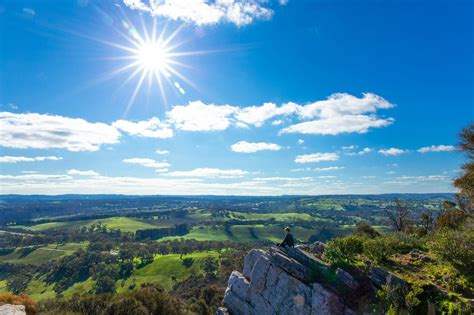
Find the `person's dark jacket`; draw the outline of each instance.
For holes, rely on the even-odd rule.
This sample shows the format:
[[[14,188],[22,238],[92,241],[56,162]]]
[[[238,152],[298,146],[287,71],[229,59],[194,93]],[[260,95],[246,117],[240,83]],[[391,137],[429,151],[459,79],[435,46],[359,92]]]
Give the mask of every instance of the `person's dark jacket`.
[[[278,246],[285,247],[285,246],[294,247],[295,244],[293,235],[291,233],[287,233],[284,239]]]

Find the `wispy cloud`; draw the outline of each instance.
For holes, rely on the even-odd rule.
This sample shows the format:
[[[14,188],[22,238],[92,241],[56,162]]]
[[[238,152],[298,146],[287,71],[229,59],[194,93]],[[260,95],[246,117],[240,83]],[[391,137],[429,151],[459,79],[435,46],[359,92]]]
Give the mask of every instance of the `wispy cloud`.
[[[222,178],[229,178],[242,177],[249,173],[243,170],[237,169],[228,169],[206,168],[197,168],[192,170],[186,171],[176,171],[165,174],[168,176],[177,177],[206,177],[213,178],[217,177]]]
[[[272,143],[259,142],[253,143],[245,141],[241,141],[236,143],[231,146],[232,151],[240,153],[254,153],[260,151],[277,151],[281,150],[282,147],[280,145]]]
[[[423,153],[434,152],[444,152],[455,151],[456,149],[456,147],[451,145],[430,145],[432,146],[423,147],[417,150],[417,152]]]
[[[335,161],[339,159],[339,155],[336,153],[314,153],[312,154],[298,155],[295,159],[296,164],[297,163],[315,163],[325,161]]]
[[[330,171],[341,170],[345,168],[346,167],[332,166],[331,167],[315,168],[312,169],[315,171],[320,171],[318,172],[323,171]]]
[[[0,157],[0,163],[10,163],[25,162],[46,161],[46,160],[55,161],[62,160],[62,157],[52,156],[38,156],[34,157],[16,156],[4,156]]]
[[[373,149],[367,147],[357,152],[350,152],[346,153],[346,155],[351,156],[360,156],[364,155],[373,151]]]
[[[100,174],[92,170],[83,170],[71,169],[66,172],[69,175],[89,176],[99,176]]]
[[[381,154],[387,156],[394,156],[408,153],[409,152],[408,150],[404,150],[396,148],[391,148],[389,149],[382,149],[378,151]]]
[[[154,138],[169,138],[173,137],[173,130],[169,128],[168,124],[161,122],[159,118],[155,117],[148,120],[135,122],[124,120],[118,120],[111,125],[116,128],[133,136],[145,137]]]
[[[165,168],[169,167],[171,165],[167,162],[159,162],[153,159],[147,158],[129,158],[123,160],[124,163],[135,164],[150,168],[154,168],[158,169]]]

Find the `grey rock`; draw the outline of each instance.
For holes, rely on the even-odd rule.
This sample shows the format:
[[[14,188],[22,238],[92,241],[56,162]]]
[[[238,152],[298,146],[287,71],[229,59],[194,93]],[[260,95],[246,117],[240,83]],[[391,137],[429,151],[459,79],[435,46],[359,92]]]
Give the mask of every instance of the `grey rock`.
[[[265,251],[258,249],[251,249],[244,259],[244,265],[243,272],[242,272],[245,277],[249,278],[253,268],[256,262],[260,257],[265,255]]]
[[[426,252],[423,252],[416,249],[414,249],[409,252],[410,257],[415,259],[419,259],[425,262],[430,262],[434,260],[430,257],[428,255]]]
[[[379,267],[375,266],[371,268],[371,272],[369,277],[372,282],[375,286],[375,287],[380,288],[384,285],[392,285],[390,286],[398,285],[403,287],[407,287],[407,283],[401,279],[394,275]]]
[[[322,242],[318,241],[315,242],[309,246],[309,252],[317,256],[321,257],[324,253],[326,248],[326,244]]]
[[[337,278],[347,286],[350,288],[355,290],[358,286],[358,284],[351,275],[347,272],[340,268],[337,268],[336,270],[336,274]]]
[[[285,271],[292,276],[302,281],[309,282],[311,281],[311,270],[306,266],[280,252],[276,252],[271,255],[269,259],[271,263],[277,266]]]
[[[18,305],[6,304],[1,306],[0,307],[0,315],[26,315],[25,306],[21,305]]]
[[[317,315],[344,314],[344,305],[338,296],[324,288],[321,284],[315,283],[313,285],[311,305],[311,314]]]
[[[318,283],[309,283],[312,272],[311,265],[323,263],[295,248],[271,248],[267,250],[251,250],[245,258],[243,274],[235,271],[230,276],[227,289],[225,293],[223,303],[229,313],[234,315],[247,314],[286,314],[290,315],[311,314],[344,314],[347,308],[340,297],[330,288]]]

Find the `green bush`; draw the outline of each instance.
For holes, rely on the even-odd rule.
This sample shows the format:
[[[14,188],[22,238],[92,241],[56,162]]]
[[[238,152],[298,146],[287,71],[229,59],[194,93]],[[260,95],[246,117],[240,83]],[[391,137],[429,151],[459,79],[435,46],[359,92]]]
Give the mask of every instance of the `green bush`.
[[[412,249],[423,249],[424,243],[422,239],[417,238],[413,236],[402,233],[394,233],[382,237],[380,240],[384,242],[392,249],[393,253],[405,254],[409,253]]]
[[[443,230],[433,235],[430,246],[433,252],[441,259],[449,263],[461,272],[467,275],[474,275],[474,230],[467,228],[462,230]]]
[[[363,251],[366,256],[373,261],[377,263],[381,263],[386,262],[391,255],[394,254],[394,251],[390,245],[386,241],[384,238],[378,238],[374,239],[370,239],[363,243]]]
[[[338,265],[352,262],[357,254],[361,254],[363,251],[363,243],[365,239],[361,237],[355,236],[347,236],[349,237],[337,238],[332,240],[328,242],[324,255],[332,264]]]

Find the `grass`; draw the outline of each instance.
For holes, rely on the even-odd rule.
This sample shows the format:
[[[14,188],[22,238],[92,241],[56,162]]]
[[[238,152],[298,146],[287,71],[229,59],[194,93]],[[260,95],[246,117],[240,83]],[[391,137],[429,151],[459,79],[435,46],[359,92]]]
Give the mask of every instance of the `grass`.
[[[230,212],[234,218],[245,220],[274,220],[278,222],[283,222],[306,221],[312,221],[318,220],[309,214],[305,213],[291,213],[293,212],[287,213],[252,213],[234,212]]]
[[[216,252],[211,251],[209,252],[197,252],[186,255],[182,258],[193,258],[195,263],[189,268],[184,266],[179,254],[157,255],[155,258],[154,262],[142,268],[135,270],[129,278],[123,282],[123,287],[120,279],[117,283],[117,292],[128,290],[130,286],[134,284],[138,286],[142,283],[149,282],[156,282],[161,284],[166,289],[171,289],[173,282],[171,278],[174,275],[178,281],[186,279],[191,274],[191,270],[200,271],[200,265],[202,260],[208,256],[212,256],[218,258],[219,254]]]
[[[224,241],[228,240],[242,242],[247,242],[270,241],[275,243],[280,241],[284,238],[284,233],[282,227],[278,225],[235,225],[230,228],[230,233],[225,230],[223,226],[208,226],[194,227],[189,234],[182,236],[184,239],[207,240]],[[306,241],[315,231],[310,229],[300,228],[293,228],[293,234],[299,241]],[[163,240],[181,238],[181,237],[169,237],[161,239]]]
[[[17,226],[29,230],[39,232],[47,230],[59,229],[72,230],[79,229],[83,227],[89,227],[94,224],[98,224],[100,222],[106,226],[110,229],[119,229],[125,232],[129,232],[134,233],[138,230],[147,229],[159,228],[163,226],[154,225],[140,221],[141,220],[122,217],[113,217],[109,218],[92,220],[70,221],[64,222],[51,222],[39,224],[31,226]]]
[[[0,256],[0,263],[20,263],[25,264],[40,265],[44,263],[73,253],[79,249],[87,247],[88,243],[66,243],[66,244],[57,246],[53,244],[37,248],[30,252],[31,247],[27,247],[19,248],[12,252],[6,255]]]
[[[49,285],[44,282],[42,277],[38,279],[34,279],[30,281],[26,290],[27,294],[34,300],[37,301],[47,299],[52,299],[56,297],[56,295],[53,289],[54,285],[53,284]]]
[[[0,283],[0,293],[8,293],[9,291],[7,287],[7,281],[5,280],[1,280]]]

